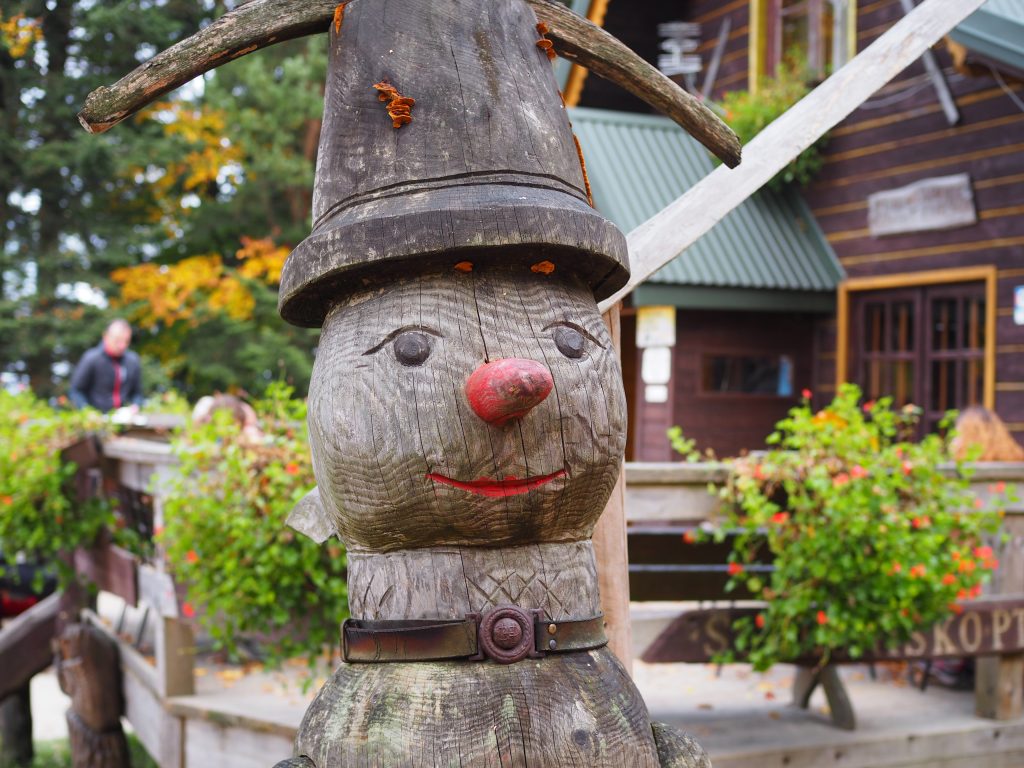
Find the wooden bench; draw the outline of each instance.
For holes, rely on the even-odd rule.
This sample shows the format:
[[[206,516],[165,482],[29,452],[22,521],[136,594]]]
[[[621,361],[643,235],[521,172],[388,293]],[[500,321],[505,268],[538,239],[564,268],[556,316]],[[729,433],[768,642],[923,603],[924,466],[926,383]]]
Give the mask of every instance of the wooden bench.
[[[689,524],[635,523],[628,528],[630,595],[633,602],[658,601],[683,601],[713,604],[686,611],[673,620],[640,656],[647,663],[708,663],[733,644],[732,622],[741,617],[758,613],[757,599],[742,587],[726,593],[731,537],[721,542],[709,541],[687,542],[683,537],[695,527]],[[916,660],[928,661],[939,658],[992,657],[1003,673],[994,677],[985,672],[985,665],[980,665],[978,715],[1005,720],[1020,715],[1020,686],[1005,678],[1008,671],[1021,678],[1024,646],[1024,595],[997,595],[965,603],[964,611],[928,631],[916,633],[907,644],[891,650],[879,647],[859,659],[852,659],[841,649],[834,651],[830,664],[818,670],[815,659],[798,659],[793,688],[793,702],[805,709],[818,684],[823,688],[834,724],[847,730],[857,727],[854,709],[838,673],[837,664],[851,661]],[[773,569],[770,554],[765,549],[747,570],[761,572],[768,578]],[[999,707],[991,707],[982,700],[999,702]]]

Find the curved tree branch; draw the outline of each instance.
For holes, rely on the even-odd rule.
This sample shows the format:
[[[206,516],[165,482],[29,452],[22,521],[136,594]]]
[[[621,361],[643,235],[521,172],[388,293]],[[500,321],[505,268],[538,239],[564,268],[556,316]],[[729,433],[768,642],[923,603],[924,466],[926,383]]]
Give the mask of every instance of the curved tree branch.
[[[153,57],[111,86],[98,88],[89,95],[78,118],[88,132],[102,133],[171,90],[224,63],[271,44],[326,31],[333,18],[338,0],[251,0],[228,13],[205,28]],[[548,26],[547,34],[557,53],[582,65],[626,89],[678,123],[731,168],[740,163],[740,143],[736,136],[713,112],[608,33],[559,4],[550,0],[528,0],[538,18]]]

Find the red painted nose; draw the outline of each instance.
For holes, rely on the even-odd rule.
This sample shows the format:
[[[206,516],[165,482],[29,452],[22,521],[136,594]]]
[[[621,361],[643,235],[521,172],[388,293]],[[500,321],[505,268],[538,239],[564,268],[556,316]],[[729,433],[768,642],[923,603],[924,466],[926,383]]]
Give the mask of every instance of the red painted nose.
[[[508,358],[493,361],[480,366],[467,380],[466,392],[469,403],[477,415],[486,422],[500,426],[513,419],[520,418],[545,399],[553,387],[553,380],[550,372],[546,366],[534,360],[515,358]]]

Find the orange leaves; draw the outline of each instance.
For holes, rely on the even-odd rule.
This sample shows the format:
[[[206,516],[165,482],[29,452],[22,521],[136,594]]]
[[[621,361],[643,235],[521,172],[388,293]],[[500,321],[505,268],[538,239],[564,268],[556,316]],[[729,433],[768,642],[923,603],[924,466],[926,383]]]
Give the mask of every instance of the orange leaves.
[[[403,96],[385,79],[371,86],[379,92],[378,96],[379,100],[387,103],[387,111],[393,122],[393,127],[397,129],[412,121],[411,110],[415,103],[415,99]]]
[[[226,266],[218,253],[193,256],[171,265],[142,264],[115,270],[110,277],[121,286],[120,305],[131,304],[137,306],[131,319],[143,326],[170,325],[183,320],[194,326],[198,324],[198,316],[204,309],[222,313],[236,320],[244,320],[250,318],[256,302],[242,278],[276,284],[289,251],[286,246],[277,246],[270,237],[258,239],[243,237],[241,248],[234,254],[241,263],[236,270]]]
[[[269,284],[278,284],[284,263],[289,253],[289,248],[285,246],[277,246],[271,238],[256,239],[247,237],[241,237],[242,248],[237,251],[235,255],[242,263],[238,269],[240,275],[247,278],[261,280]]]
[[[35,43],[43,39],[41,19],[27,19],[23,13],[19,13],[5,20],[0,14],[0,45],[5,48],[12,59],[19,59],[25,57]]]

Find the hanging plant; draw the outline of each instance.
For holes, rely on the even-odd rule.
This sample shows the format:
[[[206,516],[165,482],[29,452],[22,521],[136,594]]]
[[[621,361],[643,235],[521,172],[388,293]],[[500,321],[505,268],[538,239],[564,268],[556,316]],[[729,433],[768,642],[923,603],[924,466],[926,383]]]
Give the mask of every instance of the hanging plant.
[[[778,66],[774,77],[759,78],[757,92],[743,91],[727,92],[722,99],[721,112],[725,120],[745,145],[770,124],[810,92],[810,76],[805,62],[800,56],[787,56]],[[766,185],[774,189],[781,189],[790,184],[807,185],[819,171],[824,161],[823,150],[827,142],[827,133],[791,162]]]

